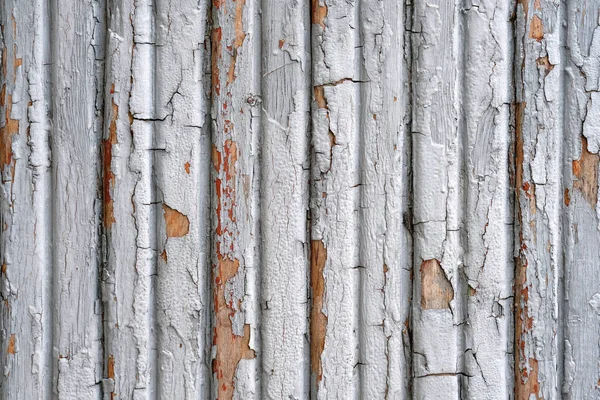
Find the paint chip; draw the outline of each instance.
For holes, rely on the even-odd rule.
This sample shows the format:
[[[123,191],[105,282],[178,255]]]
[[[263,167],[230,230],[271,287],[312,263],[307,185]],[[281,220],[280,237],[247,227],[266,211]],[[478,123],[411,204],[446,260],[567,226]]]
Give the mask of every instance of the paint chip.
[[[15,334],[14,333],[10,335],[7,351],[7,353],[13,355],[15,354],[16,338]]]
[[[321,355],[324,349],[326,331],[328,319],[322,310],[324,302],[325,283],[324,274],[324,270],[327,258],[327,250],[321,240],[313,240],[311,243],[311,259],[310,282],[312,290],[312,303],[310,323],[311,368],[318,382],[322,380],[322,368]]]
[[[531,22],[530,29],[530,37],[537,40],[537,41],[541,41],[542,40],[544,35],[543,30],[543,23],[541,19],[536,15],[534,15]]]
[[[189,220],[187,216],[174,209],[163,203],[164,216],[166,224],[166,228],[167,238],[177,237],[181,237],[186,235],[189,231]]]
[[[324,0],[323,1],[323,5],[320,5],[320,0],[312,0],[311,15],[312,13],[312,23],[320,25],[322,29],[325,29],[325,25],[324,21],[328,13],[328,9],[326,5]]]
[[[592,207],[595,207],[598,199],[598,168],[600,160],[600,156],[598,154],[594,154],[588,151],[587,142],[587,138],[584,136],[581,137],[581,156],[579,160],[572,160],[572,173],[577,179],[573,181],[573,187],[578,190]]]
[[[454,291],[451,284],[437,259],[423,260],[420,268],[421,274],[421,307],[424,309],[450,309],[450,302],[454,297]]]

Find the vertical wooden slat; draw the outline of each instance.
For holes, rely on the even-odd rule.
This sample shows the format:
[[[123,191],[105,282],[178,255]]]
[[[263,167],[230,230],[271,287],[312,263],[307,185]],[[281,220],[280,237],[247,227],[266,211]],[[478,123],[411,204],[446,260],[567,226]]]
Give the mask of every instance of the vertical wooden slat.
[[[308,132],[309,126],[310,73],[311,69],[309,39],[310,19],[308,3],[273,0],[263,0],[262,5],[262,92],[261,195],[260,199],[262,248],[261,275],[262,392],[264,398],[274,399],[287,398],[309,398],[310,359],[308,336],[308,287],[309,247],[307,229],[309,162]]]
[[[510,106],[512,97],[511,84],[513,52],[511,18],[514,8],[511,2],[500,0],[467,1],[463,12],[464,30],[460,33],[464,38],[464,51],[462,68],[462,97],[463,123],[460,131],[464,164],[465,213],[464,217],[463,266],[465,285],[460,301],[464,310],[463,341],[463,396],[469,398],[508,399],[513,391],[512,357],[513,345],[512,281],[514,272],[512,238],[513,234],[511,204],[512,190],[509,175],[509,149],[512,141],[509,126]]]
[[[205,45],[208,3],[204,1],[198,2],[159,0],[154,3],[155,18],[156,56],[154,89],[155,163],[158,261],[156,283],[156,310],[158,365],[157,398],[195,398],[208,397],[209,383],[209,362],[206,351],[206,315],[208,303],[208,280],[207,201],[209,190],[205,166],[208,162],[208,112],[210,104],[205,94],[208,49]]]
[[[361,329],[361,398],[408,398],[410,391],[410,344],[407,339],[412,288],[411,282],[412,256],[410,225],[403,223],[408,219],[410,162],[409,91],[408,76],[410,65],[409,54],[404,51],[404,5],[400,2],[384,2],[364,0],[360,3],[361,57],[356,60],[364,68],[361,77],[361,124],[359,130],[361,156],[360,179],[360,270],[362,274]]]
[[[461,166],[461,144],[463,132],[459,131],[460,109],[460,71],[462,55],[459,40],[461,2],[434,1],[414,1],[413,48],[413,106],[412,135],[413,139],[414,241],[413,354],[414,396],[419,399],[447,399],[460,397],[460,374],[464,373],[461,360],[462,351],[461,324],[464,319],[462,300],[464,289],[461,283],[461,228],[463,205]]]
[[[104,136],[102,144],[103,166],[103,224],[105,239],[104,249],[105,255],[103,272],[104,336],[104,372],[103,391],[106,398],[146,399],[152,397],[155,378],[155,358],[153,326],[154,303],[153,280],[157,256],[155,239],[156,219],[152,171],[153,163],[153,115],[153,40],[147,2],[111,1],[107,5],[108,32],[106,58],[105,113]]]
[[[313,84],[312,129],[311,248],[311,292],[312,300],[310,334],[311,340],[312,398],[327,398],[356,397],[360,395],[360,361],[359,357],[360,319],[359,307],[361,266],[358,257],[358,203],[360,191],[358,132],[360,124],[359,39],[358,2],[314,0],[312,4],[312,62]]]
[[[213,243],[212,248],[212,288],[213,292],[212,315],[212,371],[213,377],[212,398],[260,398],[260,351],[258,302],[259,256],[259,217],[258,198],[260,185],[259,148],[261,107],[260,92],[260,39],[261,31],[258,16],[259,1],[255,0],[218,0],[213,2],[212,56],[212,178],[213,202],[211,207]]]
[[[545,398],[559,398],[561,393],[562,341],[560,306],[562,299],[559,286],[562,272],[561,206],[564,197],[562,181],[563,120],[561,103],[562,93],[561,33],[562,25],[559,1],[538,1],[523,1],[517,4],[516,17],[517,37],[515,67],[516,86],[515,107],[515,175],[517,239],[515,243],[517,254],[515,280],[515,392],[516,398],[528,398],[533,395]]]
[[[47,5],[44,1],[33,2],[25,7],[17,2],[5,1],[0,4],[0,50],[1,54],[0,95],[0,167],[2,180],[0,205],[1,267],[0,368],[0,398],[41,398],[49,395],[51,373],[50,354],[51,325],[49,295],[52,263],[50,253],[50,162],[49,129],[47,97],[50,85],[48,40],[49,22]]]
[[[53,337],[54,391],[60,398],[98,398],[101,392],[102,364],[101,304],[99,285],[99,264],[101,199],[99,191],[101,134],[102,122],[104,25],[105,2],[88,1],[76,2],[59,0],[52,7],[53,79],[52,99],[53,117],[52,133],[53,249],[53,303],[54,333]]]
[[[599,135],[598,131],[599,81],[600,30],[598,17],[600,10],[600,2],[587,0],[562,3],[566,7],[567,32],[565,61],[565,128],[567,148],[565,160],[565,191],[563,202],[566,211],[565,238],[566,257],[565,264],[565,317],[564,321],[565,337],[564,362],[565,373],[562,390],[568,398],[597,398],[600,392],[600,366],[597,362],[600,358],[600,297],[598,285],[600,278],[599,260],[600,256],[600,241],[598,195]],[[553,27],[543,19],[540,29],[546,40]]]

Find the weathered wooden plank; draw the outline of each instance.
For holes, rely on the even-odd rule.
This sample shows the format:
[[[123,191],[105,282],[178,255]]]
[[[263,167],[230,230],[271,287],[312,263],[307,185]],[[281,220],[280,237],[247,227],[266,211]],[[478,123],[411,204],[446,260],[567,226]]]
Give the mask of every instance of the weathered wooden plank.
[[[566,398],[598,398],[600,391],[600,366],[597,362],[600,358],[600,317],[598,309],[600,271],[598,267],[600,256],[600,241],[598,195],[598,103],[599,78],[600,32],[598,17],[600,2],[581,0],[561,4],[566,8],[567,36],[566,40],[564,97],[566,148],[564,162],[566,188],[563,201],[567,220],[565,224],[565,255],[564,378],[562,390]],[[548,37],[547,32],[552,30],[544,19],[541,28],[544,39]]]
[[[273,0],[97,0],[20,3],[8,0],[0,3],[0,146],[2,183],[0,193],[0,294],[0,397],[13,398],[441,398],[597,398],[599,389],[600,334],[598,165],[600,161],[598,2],[591,0],[420,0],[401,2],[370,0],[312,0],[308,2]]]
[[[99,398],[101,394],[101,382],[103,370],[101,304],[99,282],[101,200],[97,185],[101,174],[100,159],[102,120],[104,37],[104,17],[105,3],[101,1],[87,1],[75,2],[60,0],[52,4],[52,111],[52,168],[53,214],[52,218],[53,280],[53,337],[54,395],[63,398]]]
[[[52,331],[50,299],[52,267],[50,242],[51,234],[50,184],[49,107],[47,101],[50,88],[49,59],[49,21],[47,5],[41,1],[25,5],[10,1],[0,3],[0,50],[1,54],[0,95],[0,165],[2,181],[0,204],[1,260],[0,355],[1,364],[0,397],[38,399],[50,394],[52,373],[50,344]]]
[[[309,248],[307,226],[309,187],[309,170],[310,74],[311,70],[309,37],[310,21],[309,3],[274,0],[264,0],[262,4],[262,88],[261,195],[260,199],[262,251],[261,274],[262,397],[270,399],[292,398],[300,399],[309,397],[310,381],[310,358],[308,338],[308,286]]]
[[[155,273],[157,252],[155,237],[156,223],[153,173],[153,121],[149,120],[154,114],[152,96],[146,97],[153,92],[154,58],[149,4],[145,2],[109,1],[107,5],[108,26],[106,59],[105,116],[103,147],[103,226],[105,239],[104,250],[103,286],[104,324],[104,372],[103,391],[106,398],[146,399],[154,392],[156,379],[156,358],[154,330],[154,290],[152,277]]]
[[[361,390],[359,347],[360,339],[360,292],[361,266],[359,262],[359,233],[358,229],[360,184],[359,164],[360,90],[360,47],[358,2],[313,0],[312,5],[312,68],[313,78],[312,133],[311,252],[311,292],[312,300],[310,328],[312,381],[311,398],[354,398],[360,396]]]
[[[411,227],[403,223],[409,211],[410,155],[410,122],[408,73],[410,68],[410,53],[405,50],[404,5],[400,2],[385,2],[365,0],[360,3],[361,56],[356,61],[361,65],[359,148],[361,152],[360,165],[360,198],[359,215],[361,283],[361,393],[360,398],[408,398],[410,394],[410,342],[408,334],[410,306],[412,291],[411,277],[412,265]]]
[[[420,1],[414,2],[414,20],[412,40],[413,56],[413,114],[412,125],[414,206],[413,211],[414,241],[413,350],[414,397],[420,399],[447,399],[460,397],[460,376],[464,373],[461,356],[464,350],[461,335],[461,326],[465,317],[463,304],[464,287],[461,283],[461,225],[463,213],[463,181],[461,175],[462,132],[458,130],[461,116],[460,103],[460,66],[462,55],[459,39],[462,2]]]
[[[561,97],[562,85],[561,38],[562,34],[561,1],[538,1],[521,2],[517,5],[516,20],[517,36],[515,67],[515,169],[514,173],[517,238],[516,242],[515,305],[515,397],[528,398],[533,395],[545,398],[559,398],[561,393],[562,369],[562,334],[560,327],[562,297],[560,287],[563,266],[562,255],[561,218],[563,195],[562,175],[563,123]]]
[[[156,311],[158,363],[157,394],[158,398],[178,398],[187,399],[207,397],[209,392],[209,360],[207,350],[207,317],[209,298],[209,243],[207,239],[209,186],[207,166],[209,162],[209,113],[210,103],[206,95],[208,58],[207,15],[210,5],[207,1],[193,2],[174,0],[159,0],[154,3],[155,23],[155,61],[154,92],[155,160],[157,235],[158,260],[156,283]]]
[[[509,125],[510,107],[512,96],[511,83],[513,50],[511,18],[514,10],[512,2],[500,0],[467,1],[462,12],[464,54],[460,70],[462,74],[462,125],[460,131],[462,143],[464,206],[462,271],[465,279],[460,301],[464,309],[463,340],[463,361],[462,396],[468,398],[507,399],[513,392],[512,356],[513,344],[512,282],[514,273],[512,238],[513,234],[511,202],[513,193],[509,175],[509,151],[512,141]]]
[[[261,110],[260,41],[261,31],[258,12],[260,3],[256,0],[218,0],[213,2],[212,55],[212,180],[211,230],[213,236],[212,253],[212,288],[213,292],[212,315],[212,398],[252,399],[261,397],[260,379],[259,298],[259,232],[260,146]]]

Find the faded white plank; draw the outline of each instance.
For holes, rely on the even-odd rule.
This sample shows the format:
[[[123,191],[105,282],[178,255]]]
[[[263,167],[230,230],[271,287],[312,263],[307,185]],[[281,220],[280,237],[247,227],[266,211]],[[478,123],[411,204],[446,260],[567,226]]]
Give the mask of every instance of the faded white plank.
[[[311,252],[311,295],[312,299],[310,335],[311,343],[311,397],[315,399],[336,398],[354,398],[360,396],[361,391],[359,347],[360,343],[360,279],[358,215],[360,187],[359,164],[360,86],[360,47],[358,1],[314,0],[312,4],[312,64],[313,80],[312,133]]]
[[[458,130],[461,115],[459,91],[461,87],[460,68],[462,57],[459,34],[462,2],[432,1],[419,1],[414,2],[413,49],[413,112],[412,129],[413,145],[414,247],[413,354],[414,397],[418,399],[443,399],[460,398],[460,374],[464,373],[461,358],[463,351],[461,328],[465,315],[463,304],[464,289],[461,280],[462,253],[460,232],[463,212],[463,182],[460,174],[462,159],[461,153],[463,132]]]
[[[311,70],[309,36],[310,22],[310,6],[308,2],[293,2],[277,0],[264,0],[262,4],[262,90],[261,195],[260,199],[262,252],[261,267],[262,398],[275,399],[291,398],[300,399],[309,397],[310,359],[308,336],[308,287],[309,247],[307,227],[309,188],[309,170],[310,74]]]
[[[566,9],[567,28],[564,95],[565,105],[565,132],[567,147],[565,159],[565,206],[567,221],[565,225],[565,311],[564,328],[565,332],[564,359],[565,371],[562,390],[566,398],[576,399],[585,398],[597,398],[600,394],[599,378],[600,374],[600,315],[598,306],[600,273],[599,265],[600,255],[600,241],[598,195],[598,140],[599,136],[597,107],[600,103],[598,96],[600,63],[600,32],[598,16],[600,5],[597,1],[581,0],[562,4]],[[549,28],[544,20],[543,27],[544,39]]]
[[[209,163],[208,112],[210,105],[205,92],[207,78],[205,74],[208,60],[207,23],[208,1],[192,2],[180,0],[159,0],[154,3],[155,56],[154,96],[155,156],[157,235],[158,259],[156,283],[157,364],[157,397],[191,399],[207,397],[209,392],[209,361],[205,350],[207,345],[208,277],[209,246],[207,239],[208,214],[207,205],[209,190],[206,167]]]
[[[563,200],[562,171],[563,131],[561,42],[562,28],[560,1],[538,1],[524,2],[517,4],[515,78],[515,184],[516,230],[515,247],[517,264],[515,278],[515,397],[528,398],[533,395],[545,398],[559,398],[561,393],[562,367],[562,337],[559,308],[562,298],[559,284],[562,273],[561,206]]]
[[[52,371],[50,365],[52,324],[50,310],[51,251],[50,244],[50,186],[49,105],[46,100],[49,93],[49,28],[48,10],[44,1],[33,2],[25,7],[17,2],[5,1],[0,4],[0,50],[1,54],[0,95],[0,164],[2,180],[0,204],[1,267],[0,348],[0,397],[7,399],[27,398],[36,399],[50,395]]]
[[[155,238],[156,219],[152,171],[153,163],[153,122],[146,120],[153,115],[153,102],[140,99],[153,90],[153,48],[148,4],[140,1],[135,6],[129,1],[109,1],[107,5],[108,30],[107,34],[104,136],[102,146],[103,152],[103,224],[105,240],[104,249],[103,287],[104,323],[104,372],[103,391],[106,398],[146,399],[153,393],[156,380],[153,325],[154,319],[153,278],[157,257]]]
[[[404,222],[408,216],[409,198],[408,194],[410,170],[409,90],[408,79],[410,64],[410,54],[405,48],[404,5],[400,2],[385,2],[365,0],[360,3],[360,20],[362,55],[357,61],[364,70],[361,75],[361,123],[359,131],[361,156],[360,163],[360,228],[361,304],[361,398],[408,398],[410,393],[410,340],[408,334],[411,293],[412,252],[410,228]]]
[[[212,315],[212,398],[261,399],[260,375],[259,300],[259,234],[260,212],[259,205],[260,173],[259,162],[260,150],[261,108],[260,45],[261,31],[258,12],[260,3],[256,0],[215,0],[212,9],[213,28],[212,33],[212,173],[211,184],[213,192],[211,209],[212,257],[212,288],[213,292]]]
[[[104,2],[88,1],[75,2],[60,0],[52,4],[52,75],[52,166],[53,216],[52,220],[53,272],[53,341],[54,395],[64,399],[81,398],[99,398],[101,394],[102,364],[101,304],[99,282],[100,229],[101,201],[98,185],[100,174],[100,150],[102,119],[102,99],[104,31]]]
[[[512,96],[511,85],[513,49],[511,16],[514,10],[512,2],[501,0],[467,1],[462,15],[464,52],[462,68],[462,116],[464,123],[461,128],[464,168],[465,236],[462,243],[465,286],[460,301],[464,310],[462,396],[474,399],[508,399],[513,391],[512,353],[513,343],[512,283],[514,272],[512,238],[513,234],[511,202],[512,191],[509,173],[509,150],[512,142],[509,127],[510,104]]]

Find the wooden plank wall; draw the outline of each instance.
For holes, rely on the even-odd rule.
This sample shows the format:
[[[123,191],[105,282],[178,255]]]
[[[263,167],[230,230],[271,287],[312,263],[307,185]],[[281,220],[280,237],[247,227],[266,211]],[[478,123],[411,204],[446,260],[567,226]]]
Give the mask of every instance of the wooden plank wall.
[[[593,0],[62,0],[0,1],[0,265],[0,397],[8,399],[549,399],[584,399],[600,397],[600,204],[598,196],[600,152],[600,2]]]

